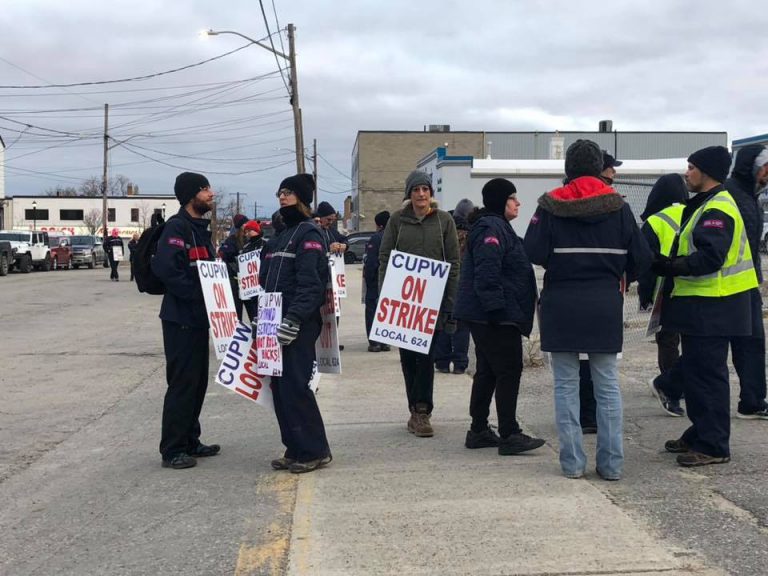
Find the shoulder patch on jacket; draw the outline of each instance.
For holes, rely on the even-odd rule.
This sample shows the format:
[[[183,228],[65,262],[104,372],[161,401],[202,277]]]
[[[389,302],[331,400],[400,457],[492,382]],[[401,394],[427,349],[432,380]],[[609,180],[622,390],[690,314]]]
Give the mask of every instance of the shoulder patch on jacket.
[[[539,221],[539,217],[535,214],[534,214],[531,219],[530,222],[532,224],[537,224]]]
[[[168,240],[168,245],[173,246],[180,248],[185,248],[185,243],[183,239],[182,238],[174,237],[169,237]]]
[[[321,243],[316,241],[305,241],[303,244],[303,249],[308,250],[315,250],[322,251],[323,247]]]
[[[725,225],[723,221],[719,219],[709,219],[702,222],[704,223],[701,225],[705,228],[710,228],[723,229]]]
[[[493,244],[497,246],[501,245],[500,244],[499,239],[494,236],[488,236],[484,238],[484,244]]]

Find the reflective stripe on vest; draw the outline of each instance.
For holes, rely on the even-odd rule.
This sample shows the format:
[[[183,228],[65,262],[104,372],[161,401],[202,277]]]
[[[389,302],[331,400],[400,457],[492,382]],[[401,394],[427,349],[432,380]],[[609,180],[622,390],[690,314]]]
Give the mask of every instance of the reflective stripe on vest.
[[[717,209],[729,216],[734,222],[733,238],[721,270],[702,276],[679,276],[674,279],[673,297],[688,296],[720,297],[734,295],[757,287],[758,283],[742,217],[734,200],[727,191],[722,191],[697,209],[680,233],[678,255],[685,256],[696,252],[696,247],[693,241],[693,232],[698,223],[708,210]]]
[[[661,211],[650,216],[647,221],[659,241],[661,255],[669,256],[676,235],[679,231],[685,204],[675,203]]]

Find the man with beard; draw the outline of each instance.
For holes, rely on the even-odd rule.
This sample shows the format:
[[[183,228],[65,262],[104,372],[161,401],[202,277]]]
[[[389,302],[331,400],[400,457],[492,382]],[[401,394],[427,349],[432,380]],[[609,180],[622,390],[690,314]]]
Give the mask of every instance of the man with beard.
[[[214,254],[208,220],[203,216],[212,209],[214,194],[206,177],[200,174],[185,172],[176,177],[174,192],[181,205],[180,211],[166,222],[158,242],[155,256],[152,260],[152,271],[165,285],[166,291],[163,298],[160,314],[167,367],[166,374],[168,387],[164,400],[160,449],[163,467],[181,469],[195,466],[197,457],[215,456],[221,448],[218,444],[205,445],[200,442],[201,429],[199,418],[208,383],[209,357],[208,335],[209,328],[204,299],[196,265],[198,260],[214,260]]]

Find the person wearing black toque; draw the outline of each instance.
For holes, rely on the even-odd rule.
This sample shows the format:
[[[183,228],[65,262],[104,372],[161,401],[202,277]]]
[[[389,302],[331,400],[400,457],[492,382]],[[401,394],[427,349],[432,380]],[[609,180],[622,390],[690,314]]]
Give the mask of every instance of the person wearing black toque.
[[[249,221],[245,215],[241,214],[235,214],[232,219],[232,227],[229,235],[220,246],[216,255],[226,263],[229,275],[230,284],[238,319],[242,319],[243,303],[240,297],[238,280],[239,268],[238,257],[246,241],[243,225]]]
[[[328,202],[324,201],[319,204],[315,214],[319,221],[319,226],[329,248],[329,253],[342,254],[346,251],[348,244],[346,236],[339,232],[337,228],[337,212]]]
[[[752,313],[750,291],[759,286],[742,216],[733,198],[723,187],[732,160],[727,149],[721,146],[710,146],[689,155],[685,178],[692,195],[683,212],[681,229],[668,257],[658,256],[651,267],[655,274],[673,279],[665,283],[664,317],[667,329],[681,333],[683,382],[687,413],[692,425],[679,438],[665,442],[666,451],[678,454],[677,461],[680,466],[688,467],[730,462],[730,399],[727,361],[729,342],[732,338],[750,336],[752,331]]]
[[[471,429],[466,433],[465,447],[470,448],[498,447],[499,455],[512,455],[536,449],[544,444],[544,440],[523,434],[516,418],[517,402],[523,365],[522,335],[529,336],[532,329],[536,295],[535,275],[522,244],[509,222],[517,216],[519,207],[514,183],[502,178],[495,178],[486,183],[482,189],[483,207],[470,231],[462,264],[454,316],[457,320],[467,322],[475,344],[476,362],[470,401]],[[499,436],[489,427],[488,420],[490,405],[495,394]]]
[[[603,158],[601,149],[592,141],[579,139],[567,148],[565,162],[566,181],[563,186],[541,196],[526,233],[524,245],[531,262],[546,269],[540,303],[541,350],[550,352],[554,379],[555,413],[559,439],[559,455],[562,472],[568,478],[580,478],[585,474],[587,461],[579,417],[579,353],[588,354],[597,407],[597,433],[596,472],[604,480],[620,480],[623,472],[623,409],[618,377],[617,355],[623,347],[623,277],[633,280],[651,264],[652,254],[636,223],[629,205],[599,177],[603,169]]]
[[[262,249],[259,281],[265,292],[282,292],[282,321],[277,331],[277,339],[282,347],[283,361],[283,374],[272,379],[272,387],[275,411],[285,449],[283,456],[270,462],[273,469],[300,473],[309,472],[330,463],[332,459],[321,414],[315,396],[309,386],[315,360],[315,343],[321,332],[322,322],[320,309],[325,300],[329,273],[326,242],[311,218],[310,205],[313,199],[314,179],[311,174],[298,174],[282,180],[277,193],[285,228]]]
[[[365,295],[365,313],[366,335],[370,335],[379,294],[378,278],[379,266],[379,253],[383,234],[391,214],[387,211],[382,211],[375,215],[376,232],[370,237],[366,245],[363,272],[366,290]],[[390,346],[369,340],[368,352],[374,352],[390,351]]]
[[[205,445],[200,442],[201,428],[199,419],[208,384],[209,354],[209,326],[203,294],[196,266],[198,260],[214,260],[214,252],[209,227],[210,221],[203,216],[212,209],[214,194],[206,177],[200,174],[185,172],[176,177],[174,192],[181,205],[180,210],[166,222],[157,245],[156,253],[151,262],[152,272],[166,285],[160,312],[162,326],[168,388],[165,395],[162,418],[162,435],[160,446],[163,467],[178,469],[196,466],[196,458],[217,455],[221,449],[218,444]]]

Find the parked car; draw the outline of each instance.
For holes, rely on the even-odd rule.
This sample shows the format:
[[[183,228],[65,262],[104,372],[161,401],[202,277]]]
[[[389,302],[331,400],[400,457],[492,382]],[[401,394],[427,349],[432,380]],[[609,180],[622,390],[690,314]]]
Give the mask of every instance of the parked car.
[[[4,276],[7,275],[13,263],[14,259],[15,249],[12,247],[10,242],[6,240],[2,240],[0,243],[0,276]]]
[[[76,270],[82,265],[92,269],[96,266],[106,261],[106,256],[102,246],[100,238],[89,235],[79,235],[71,237],[72,247],[72,265]]]
[[[49,235],[49,244],[52,256],[52,268],[55,270],[62,268],[71,269],[73,262],[73,252],[71,244],[71,235]]]
[[[0,240],[7,240],[15,250],[14,263],[17,269],[24,273],[28,273],[34,268],[44,271],[50,270],[51,266],[51,255],[49,245],[48,232],[23,230],[0,231]]]
[[[348,247],[345,253],[345,263],[349,264],[362,262],[365,254],[366,246],[371,236],[370,232],[363,235],[357,232],[356,235],[351,238],[348,237]]]

